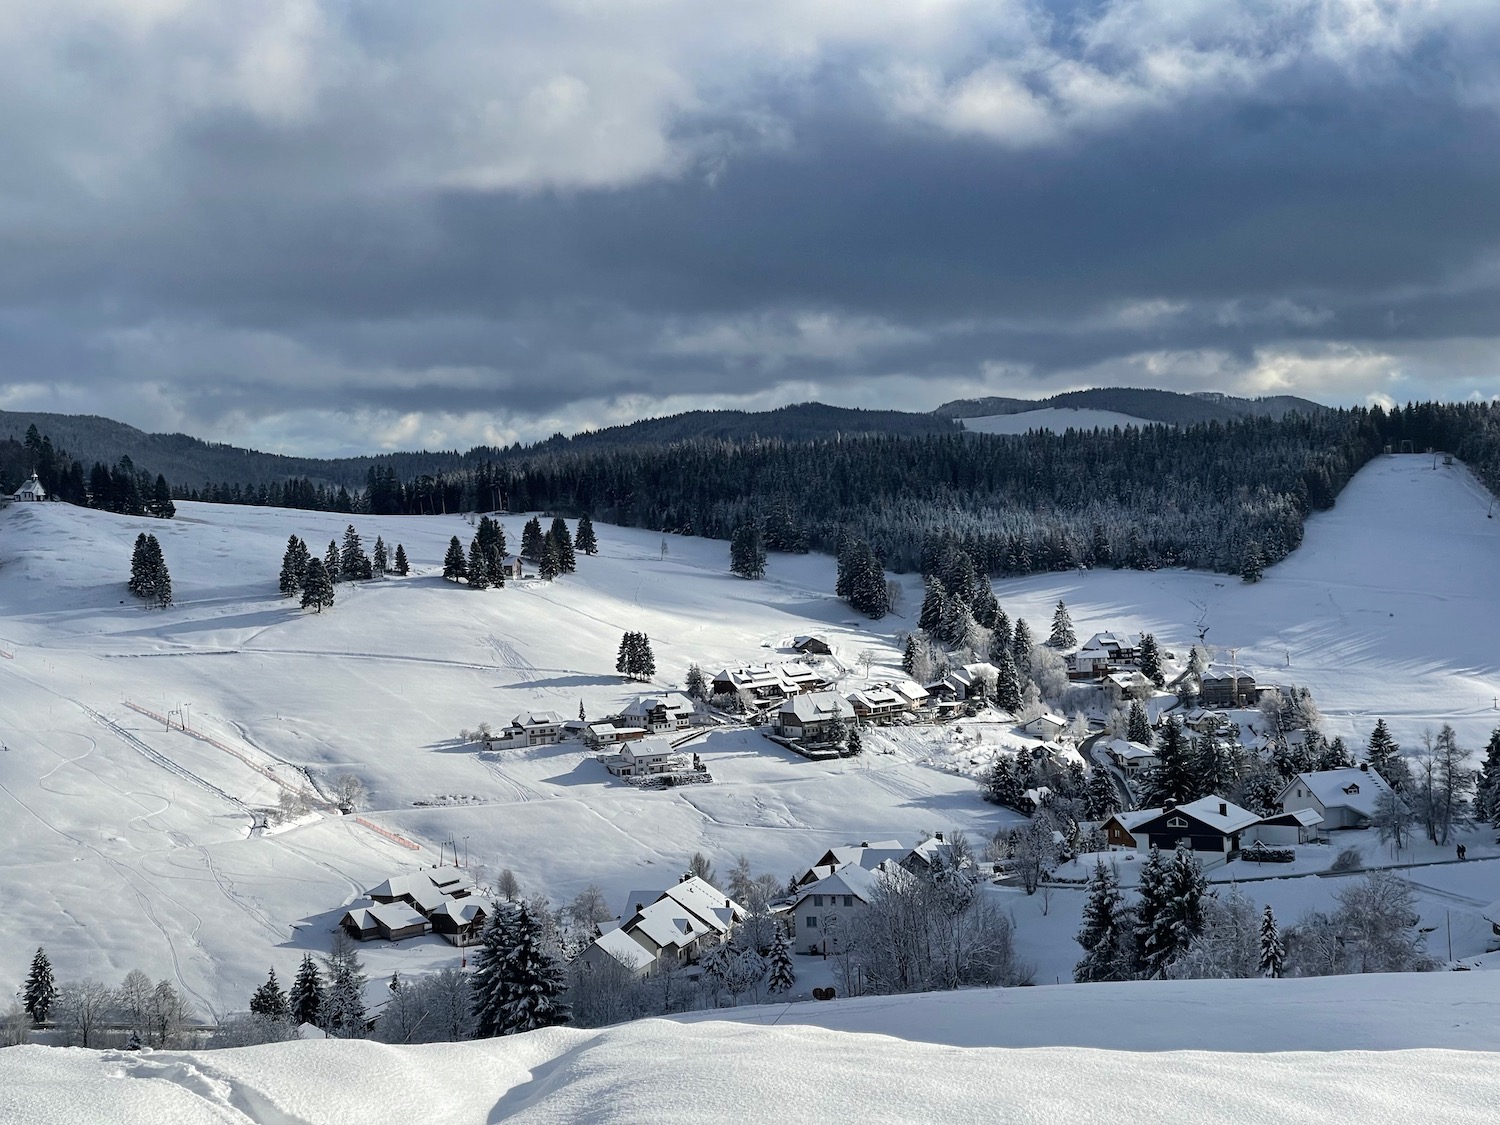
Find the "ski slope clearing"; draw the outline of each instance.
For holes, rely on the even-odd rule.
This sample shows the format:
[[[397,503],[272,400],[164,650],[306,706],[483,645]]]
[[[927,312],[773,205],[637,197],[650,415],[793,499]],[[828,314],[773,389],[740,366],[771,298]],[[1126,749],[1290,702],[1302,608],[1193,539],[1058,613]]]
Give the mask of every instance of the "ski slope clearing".
[[[450,536],[474,533],[461,517],[352,517],[366,542],[403,543],[414,567],[411,577],[341,587],[329,613],[304,614],[274,592],[287,535],[300,534],[318,554],[350,516],[183,503],[179,519],[162,523],[49,504],[0,510],[0,743],[0,991],[13,991],[37,945],[46,945],[60,978],[117,981],[133,966],[178,983],[205,1017],[240,1008],[271,965],[287,980],[304,950],[322,951],[346,904],[385,877],[461,853],[484,875],[510,867],[526,889],[561,903],[596,882],[613,904],[629,891],[670,885],[697,850],[727,869],[738,852],[782,878],[833,844],[956,828],[986,836],[1014,816],[983,803],[960,767],[974,756],[974,729],[959,726],[873,737],[863,758],[811,764],[743,728],[718,729],[693,745],[716,780],[710,785],[648,792],[611,780],[578,742],[482,755],[457,732],[535,709],[603,717],[643,691],[679,686],[688,668],[785,659],[792,635],[824,633],[850,670],[863,649],[878,654],[872,681],[892,675],[919,602],[917,579],[907,575],[905,616],[865,622],[833,598],[834,562],[825,556],[772,557],[765,582],[729,576],[725,543],[653,534],[598,525],[601,553],[555,584],[524,582],[481,593],[441,581],[439,564]],[[1101,629],[1149,630],[1181,653],[1204,627],[1209,645],[1263,679],[1311,686],[1331,733],[1362,739],[1380,714],[1407,746],[1446,720],[1474,747],[1500,722],[1500,604],[1489,576],[1500,549],[1500,520],[1487,520],[1488,497],[1461,466],[1432,468],[1430,457],[1387,457],[1365,468],[1331,511],[1310,519],[1304,546],[1254,587],[1224,576],[1181,571],[1056,573],[995,584],[1005,609],[1043,631],[1058,598],[1067,600],[1080,637]],[[287,786],[328,788],[346,770],[369,786],[368,823],[415,844],[416,850],[321,805],[306,822],[268,835],[250,828]],[[1064,975],[1075,959],[1076,896],[1060,891],[1050,915],[1019,899],[1018,942],[1045,982]],[[166,612],[141,609],[124,591],[132,543],[141,530],[159,536],[179,602]],[[1483,951],[1477,912],[1452,897],[1491,902],[1476,864],[1419,877],[1454,915],[1456,957]],[[458,963],[458,951],[433,937],[362,946],[371,980]],[[623,631],[649,632],[660,672],[653,686],[626,684],[612,669]],[[1308,880],[1306,900],[1330,901],[1337,880]],[[180,711],[192,735],[151,717]],[[504,518],[508,541],[518,543],[523,517]],[[864,685],[857,669],[843,674],[846,691]]]
[[[1084,430],[1142,427],[1159,424],[1148,420],[1113,411],[1092,409],[1048,407],[1016,413],[962,419],[964,429],[974,432],[1005,435],[1018,435],[1038,430],[1062,433],[1069,429]]]
[[[217,1052],[102,1053],[27,1047],[0,1052],[0,1120],[55,1125],[104,1120],[121,1125],[284,1125],[361,1125],[372,1120],[467,1125],[504,1121],[525,1123],[746,1121],[983,1122],[1405,1122],[1417,1115],[1453,1125],[1494,1121],[1500,1112],[1500,1040],[1492,1014],[1500,997],[1500,976],[1364,977],[1332,980],[1150,983],[968,992],[719,1012],[712,1019],[651,1020],[600,1031],[555,1029],[477,1043],[394,1048],[361,1041],[317,1041]]]

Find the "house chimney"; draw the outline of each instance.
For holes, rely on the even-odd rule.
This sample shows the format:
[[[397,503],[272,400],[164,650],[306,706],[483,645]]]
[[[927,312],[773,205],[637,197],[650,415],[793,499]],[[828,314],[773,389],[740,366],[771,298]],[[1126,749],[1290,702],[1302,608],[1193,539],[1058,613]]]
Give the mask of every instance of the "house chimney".
[[[1167,800],[1163,802],[1163,812],[1169,812],[1174,811],[1176,807],[1176,802],[1172,800]]]
[[[1369,772],[1369,766],[1368,762],[1360,762],[1360,768],[1362,772]]]
[[[1221,801],[1219,804],[1219,815],[1223,816],[1227,815],[1227,802]]]
[[[862,841],[860,847],[863,848],[869,848],[869,845],[867,841]]]
[[[935,838],[938,843],[944,843],[944,837],[943,832],[940,831],[935,833]]]

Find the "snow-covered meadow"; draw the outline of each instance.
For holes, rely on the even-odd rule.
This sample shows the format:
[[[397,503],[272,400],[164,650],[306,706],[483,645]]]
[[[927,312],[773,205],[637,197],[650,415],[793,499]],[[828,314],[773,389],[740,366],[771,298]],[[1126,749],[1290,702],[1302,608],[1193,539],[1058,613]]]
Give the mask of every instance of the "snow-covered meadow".
[[[745,1009],[587,1031],[559,1028],[474,1043],[395,1047],[363,1041],[324,1040],[214,1052],[98,1052],[25,1046],[0,1052],[0,1120],[55,1125],[108,1121],[120,1125],[361,1125],[372,1120],[461,1125],[488,1123],[698,1122],[1140,1122],[1287,1123],[1444,1121],[1445,1125],[1487,1124],[1500,1115],[1500,1039],[1493,1013],[1500,1000],[1500,974],[1445,974],[1268,981],[1164,982],[977,991]]]
[[[783,877],[831,844],[957,828],[986,836],[1011,815],[983,803],[959,767],[968,745],[956,730],[877,738],[860,760],[810,764],[746,730],[718,731],[696,745],[716,784],[647,792],[611,780],[578,743],[480,756],[457,732],[535,708],[602,717],[640,691],[612,671],[621,632],[642,629],[653,638],[661,688],[679,685],[686,669],[785,658],[777,647],[796,633],[826,633],[850,669],[865,648],[878,653],[872,680],[896,670],[898,631],[911,627],[919,586],[908,575],[905,616],[864,622],[834,599],[831,558],[773,556],[765,582],[745,582],[727,573],[727,544],[598,525],[601,553],[555,584],[523,583],[481,593],[442,582],[438,567],[450,535],[473,535],[462,517],[353,517],[369,548],[377,534],[404,545],[414,569],[409,578],[341,587],[331,612],[305,615],[275,593],[277,571],[288,534],[300,534],[317,554],[350,520],[334,514],[187,504],[166,524],[47,504],[0,511],[0,743],[0,903],[0,991],[19,982],[34,947],[45,944],[62,979],[95,976],[112,983],[135,965],[178,982],[204,1015],[240,1007],[271,964],[286,978],[305,949],[321,950],[345,903],[384,876],[460,852],[475,866],[513,869],[525,888],[563,902],[593,881],[614,901],[630,890],[672,882],[695,850],[728,867],[736,853]],[[1378,460],[1356,478],[1333,511],[1311,519],[1304,547],[1253,587],[1223,576],[1177,571],[1064,573],[996,584],[1003,606],[1043,630],[1057,599],[1067,600],[1080,636],[1099,629],[1148,629],[1181,650],[1206,626],[1208,642],[1263,678],[1310,685],[1332,733],[1362,740],[1379,714],[1405,743],[1447,720],[1475,747],[1500,720],[1500,606],[1488,574],[1500,543],[1500,521],[1486,519],[1489,500],[1463,469],[1401,457]],[[252,809],[276,804],[278,780],[297,785],[304,769],[325,783],[349,770],[370,787],[369,822],[422,845],[417,853],[346,817],[326,816],[273,835],[251,835]],[[1045,981],[1063,975],[1075,958],[1076,904],[1064,890],[1043,917],[1034,898],[1016,902],[1020,945]],[[131,544],[143,529],[160,537],[178,600],[168,611],[142,610],[125,592]],[[431,938],[361,947],[373,977],[458,961],[456,950]],[[1500,897],[1493,862],[1473,863],[1447,891],[1453,911]],[[176,710],[213,744],[172,731],[126,703],[160,714]],[[518,542],[522,517],[505,518],[508,540]]]

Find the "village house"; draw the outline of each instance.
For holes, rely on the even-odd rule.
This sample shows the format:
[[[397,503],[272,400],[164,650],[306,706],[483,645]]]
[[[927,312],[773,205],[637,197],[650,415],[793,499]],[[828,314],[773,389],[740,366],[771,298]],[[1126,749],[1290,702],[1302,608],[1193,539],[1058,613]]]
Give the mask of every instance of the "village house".
[[[12,494],[11,499],[18,503],[46,501],[47,493],[37,476],[34,474]]]
[[[901,863],[909,856],[911,849],[902,844],[898,838],[840,846],[828,849],[805,871],[795,879],[794,884],[799,887],[815,882],[845,865],[852,864],[871,870],[886,862]]]
[[[596,970],[611,963],[619,965],[635,977],[643,976],[656,964],[656,960],[646,948],[622,929],[616,927],[600,935],[579,955],[580,962]]]
[[[596,757],[612,775],[623,777],[635,777],[650,776],[673,772],[687,768],[686,756],[674,750],[669,741],[663,737],[653,736],[625,744],[617,753],[602,752]]]
[[[1127,701],[1142,700],[1150,698],[1156,690],[1151,680],[1138,670],[1125,670],[1111,672],[1104,676],[1102,683],[1106,693],[1113,703],[1120,704]]]
[[[685,730],[691,726],[695,710],[694,704],[685,696],[675,692],[662,696],[646,696],[638,697],[623,709],[618,717],[625,725],[641,727],[654,734]]]
[[[851,693],[847,698],[859,720],[877,723],[887,723],[910,711],[911,705],[908,699],[888,684],[882,684]]]
[[[464,947],[477,940],[487,921],[494,905],[474,898],[458,900],[450,898],[427,915],[433,931],[455,946]]]
[[[805,743],[817,743],[827,741],[832,727],[838,722],[849,722],[855,718],[855,709],[849,701],[833,692],[818,692],[786,699],[777,713],[775,729],[782,737]]]
[[[1098,744],[1128,777],[1134,777],[1143,770],[1159,765],[1159,760],[1153,748],[1125,739],[1118,738],[1109,740],[1103,740]]]
[[[1110,631],[1093,634],[1087,642],[1080,646],[1080,651],[1096,651],[1104,653],[1109,661],[1114,665],[1135,664],[1139,662],[1141,636]]]
[[[1232,669],[1227,671],[1211,669],[1201,676],[1198,696],[1200,705],[1207,709],[1252,707],[1258,704],[1263,688],[1257,686],[1254,675]]]
[[[888,686],[897,694],[907,701],[908,709],[915,712],[926,709],[929,703],[929,693],[923,687],[911,679],[891,682]]]
[[[1120,811],[1113,813],[1100,824],[1109,849],[1140,850],[1134,830],[1161,811],[1156,809]]]
[[[345,913],[340,924],[350,937],[362,941],[381,938],[390,942],[426,934],[430,927],[427,918],[404,902],[387,902],[375,906],[352,909]]]
[[[639,973],[665,960],[681,965],[696,961],[701,953],[729,938],[735,926],[744,920],[745,909],[698,876],[684,875],[679,882],[663,891],[651,893],[633,892],[616,925],[604,931],[584,955],[592,964],[607,956]],[[622,937],[633,941],[650,959],[644,963],[621,945]]]
[[[882,875],[893,877],[899,867],[887,860],[872,871],[854,863],[846,863],[798,889],[796,896],[784,912],[794,946],[813,954],[836,952],[860,912],[868,908]]]
[[[507,554],[503,557],[501,565],[501,576],[506,581],[517,580],[525,577],[523,560],[520,556]]]
[[[616,726],[610,723],[596,723],[584,725],[584,736],[586,740],[591,740],[601,746],[606,746],[641,740],[648,736],[648,732],[644,727],[624,726]]]
[[[1136,850],[1145,853],[1153,846],[1164,852],[1174,850],[1180,842],[1186,843],[1203,863],[1210,864],[1232,861],[1240,852],[1244,833],[1261,821],[1258,815],[1213,794],[1181,805],[1169,803],[1159,809],[1141,810],[1147,815],[1128,826],[1116,816],[1118,828],[1135,840]]]
[[[1112,669],[1112,661],[1108,651],[1098,648],[1084,648],[1066,657],[1065,662],[1070,680],[1087,681],[1100,679]]]
[[[1053,741],[1066,730],[1068,724],[1066,719],[1051,712],[1047,712],[1037,716],[1023,724],[1021,728],[1024,733],[1048,742]]]
[[[1221,734],[1238,738],[1239,729],[1224,712],[1198,707],[1189,712],[1183,719],[1183,726],[1196,734],[1211,735]]]
[[[1250,830],[1249,838],[1255,842],[1267,846],[1289,846],[1316,842],[1322,839],[1322,815],[1310,808],[1304,808],[1293,811],[1278,813],[1263,818]]]
[[[823,635],[802,635],[793,638],[792,649],[805,655],[832,655],[832,647]]]
[[[1365,828],[1372,822],[1381,798],[1392,791],[1388,783],[1365,762],[1358,766],[1298,774],[1290,780],[1278,795],[1277,802],[1284,811],[1291,812],[1301,809],[1311,809],[1320,816],[1324,829]]]
[[[762,710],[778,704],[787,698],[826,687],[828,682],[815,670],[802,663],[790,662],[778,665],[764,665],[722,670],[713,677],[711,689],[714,695],[734,695],[746,707],[752,710]]]
[[[552,711],[518,713],[503,730],[484,739],[485,749],[490,751],[557,744],[566,726],[560,715]]]

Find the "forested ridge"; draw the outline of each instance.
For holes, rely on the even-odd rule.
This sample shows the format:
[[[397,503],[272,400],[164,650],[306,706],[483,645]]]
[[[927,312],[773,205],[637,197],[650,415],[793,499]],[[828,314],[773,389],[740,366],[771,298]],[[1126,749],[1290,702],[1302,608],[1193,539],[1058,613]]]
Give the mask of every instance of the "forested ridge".
[[[1307,514],[1330,507],[1354,473],[1385,448],[1448,449],[1470,464],[1491,488],[1500,492],[1500,406],[1426,403],[1388,410],[1376,406],[1174,426],[1000,436],[951,433],[869,433],[794,440],[780,438],[708,439],[596,446],[571,442],[469,451],[448,471],[401,477],[391,461],[367,467],[363,488],[332,488],[302,476],[271,484],[172,485],[176,498],[391,514],[507,510],[586,514],[612,523],[729,540],[737,528],[754,523],[768,551],[834,550],[842,534],[866,541],[887,569],[918,570],[934,537],[958,541],[984,571],[1003,575],[1103,565],[1137,568],[1184,565],[1240,574],[1249,557],[1269,566],[1298,546]]]

